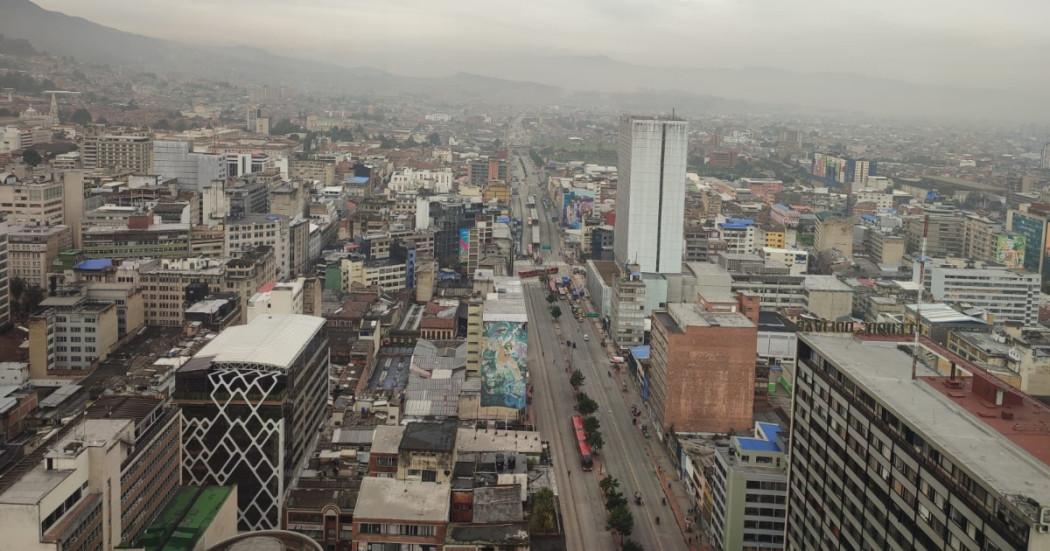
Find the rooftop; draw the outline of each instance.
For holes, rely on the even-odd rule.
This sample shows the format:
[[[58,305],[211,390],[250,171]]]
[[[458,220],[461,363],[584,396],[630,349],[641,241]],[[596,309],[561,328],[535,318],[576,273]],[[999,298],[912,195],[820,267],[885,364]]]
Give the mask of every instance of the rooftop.
[[[234,491],[232,486],[210,486],[206,487],[184,486],[177,491],[157,517],[134,543],[134,547],[141,547],[151,551],[192,551],[230,495]]]
[[[458,428],[456,440],[456,449],[459,454],[472,453],[501,452],[516,452],[528,455],[540,455],[542,448],[540,433],[533,431],[521,431],[488,429]]]
[[[702,310],[696,303],[671,303],[667,305],[668,312],[673,319],[677,330],[683,331],[687,328],[696,326],[705,327],[755,327],[749,318],[738,312],[709,312]]]
[[[372,436],[371,453],[394,454],[398,453],[405,430],[405,426],[401,425],[377,425]]]
[[[455,448],[457,423],[454,419],[440,422],[416,422],[407,424],[398,450],[417,451],[451,452]]]
[[[777,443],[777,436],[781,429],[779,425],[771,423],[756,422],[755,437],[735,437],[735,441],[743,451],[760,452],[778,452],[782,451]]]
[[[355,507],[355,521],[372,519],[381,520],[401,520],[419,522],[446,523],[449,517],[450,485],[433,482],[406,481],[387,478],[365,477],[362,481]]]
[[[947,304],[943,303],[928,303],[921,305],[921,315],[922,319],[930,323],[962,323],[983,326],[988,325],[984,321],[969,315],[964,314],[956,310]],[[906,304],[905,309],[910,313],[914,313],[918,308],[918,304]]]
[[[232,363],[251,363],[268,365],[284,368],[289,367],[314,335],[323,329],[325,321],[323,318],[303,315],[268,315],[254,319],[251,323],[227,328],[201,350],[194,358],[208,358],[211,362]]]
[[[806,275],[804,279],[804,289],[812,291],[853,292],[849,286],[833,275]]]
[[[918,380],[911,379],[911,356],[897,348],[896,342],[858,340],[851,336],[802,333],[800,339],[819,352],[896,416],[909,424],[927,440],[979,480],[1001,495],[1026,496],[1042,504],[1050,503],[1050,435],[1043,427],[1050,426],[1050,409],[1026,395],[1007,410],[1013,414],[1013,419],[1003,419],[998,408],[973,393],[973,379],[950,386],[943,384],[947,377],[941,377],[920,363]]]

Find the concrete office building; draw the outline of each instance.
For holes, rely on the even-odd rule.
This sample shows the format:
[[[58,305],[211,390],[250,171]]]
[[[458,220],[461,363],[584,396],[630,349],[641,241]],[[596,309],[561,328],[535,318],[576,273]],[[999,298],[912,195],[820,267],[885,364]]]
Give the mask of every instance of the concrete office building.
[[[738,254],[752,254],[756,252],[761,231],[753,219],[731,218],[718,225],[720,239],[726,243],[726,252]]]
[[[759,422],[755,424],[753,436],[731,436],[728,446],[717,446],[709,479],[712,498],[711,525],[715,548],[724,551],[753,551],[783,549],[786,514],[788,460],[779,425]]]
[[[238,485],[238,524],[241,531],[280,528],[284,503],[291,485],[309,458],[309,452],[323,422],[328,393],[329,349],[323,318],[299,315],[261,316],[248,325],[228,327],[176,372],[174,400],[181,409],[183,420],[183,475],[187,482],[200,485]]]
[[[928,215],[927,246],[927,255],[933,257],[958,257],[962,255],[965,232],[965,219],[961,213],[953,208],[948,208],[931,206],[924,209],[925,214],[906,217],[904,221],[904,229],[907,240],[908,251],[917,254],[921,251],[925,221]]]
[[[84,229],[82,238],[84,255],[89,258],[182,258],[190,256],[190,224],[176,223],[155,223],[152,215],[131,216],[126,226],[92,226]]]
[[[37,286],[44,289],[48,287],[48,275],[53,261],[57,258],[59,251],[72,247],[72,236],[68,227],[63,225],[57,226],[11,226],[8,241],[8,261],[9,277],[22,279],[29,285]]]
[[[157,398],[102,397],[88,409],[86,416],[58,429],[54,437],[21,459],[0,481],[0,529],[4,535],[4,549],[69,551],[111,549],[127,544],[137,537],[164,505],[179,482],[179,414]]]
[[[153,144],[153,158],[154,168],[152,173],[158,175],[165,180],[176,179],[178,189],[183,190],[200,192],[205,185],[215,180],[225,180],[227,176],[227,162],[224,156],[213,154],[192,152],[192,142],[173,140],[155,140]]]
[[[917,378],[911,378],[912,358],[892,342],[858,339],[850,335],[802,333],[800,339],[791,428],[787,538],[787,550],[798,551],[825,548],[879,549],[902,551],[917,549],[1034,550],[1050,549],[1050,434],[1024,430],[1050,414],[1050,408],[980,371],[967,378],[939,376],[920,364]]]
[[[695,303],[670,303],[665,310],[654,312],[652,318],[651,353],[651,369],[649,375],[650,398],[647,404],[654,418],[654,424],[661,434],[671,429],[677,432],[722,432],[747,430],[753,426],[752,409],[754,398],[757,327],[749,318],[738,312],[706,312]]]
[[[1040,274],[994,266],[978,266],[966,259],[932,259],[927,261],[925,287],[936,302],[966,303],[983,309],[994,316],[992,321],[996,323],[1012,322],[1031,326],[1038,323],[1041,280]],[[918,265],[913,268],[914,277],[918,279]]]
[[[646,316],[645,312],[646,296],[646,286],[639,271],[638,265],[629,265],[624,267],[625,271],[614,275],[610,308],[610,329],[613,340],[619,348],[623,349],[643,344],[646,330]]]
[[[147,136],[123,135],[103,135],[95,138],[88,138],[94,141],[94,162],[90,167],[85,161],[85,168],[112,169],[116,171],[129,171],[134,174],[145,175],[153,173],[153,150],[152,139]]]
[[[36,181],[17,181],[0,185],[0,212],[9,224],[28,225],[58,225],[63,223],[64,210],[63,205],[64,184],[60,181],[48,179]]]
[[[109,301],[93,300],[82,294],[70,296],[51,296],[41,302],[39,311],[32,315],[28,323],[30,372],[33,378],[47,378],[71,373],[79,375],[107,358],[118,343],[118,320],[116,303]]]
[[[289,219],[285,216],[274,214],[255,214],[228,220],[226,226],[226,254],[231,257],[240,251],[251,250],[261,246],[270,247],[274,252],[279,278],[285,279],[291,276],[291,245]]]
[[[688,124],[682,120],[626,116],[621,119],[618,155],[619,162],[614,239],[614,255],[618,264],[638,264],[640,272],[653,273],[680,273],[682,268],[685,195],[685,176],[688,142]]]

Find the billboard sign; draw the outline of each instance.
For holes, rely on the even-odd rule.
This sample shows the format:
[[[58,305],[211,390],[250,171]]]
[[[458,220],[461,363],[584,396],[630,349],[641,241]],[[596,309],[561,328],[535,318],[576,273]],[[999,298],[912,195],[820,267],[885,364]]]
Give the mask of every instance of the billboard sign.
[[[527,340],[528,335],[526,323],[510,321],[484,321],[480,368],[482,381],[481,402],[482,407],[504,407],[519,410],[526,408]]]

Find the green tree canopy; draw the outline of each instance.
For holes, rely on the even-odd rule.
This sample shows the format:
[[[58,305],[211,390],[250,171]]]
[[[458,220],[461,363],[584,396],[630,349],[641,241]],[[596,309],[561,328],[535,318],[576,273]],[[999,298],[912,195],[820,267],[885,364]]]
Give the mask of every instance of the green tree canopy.
[[[30,166],[35,167],[39,165],[43,160],[41,154],[34,149],[25,149],[22,154],[22,161]]]
[[[557,532],[557,525],[553,491],[548,488],[542,488],[533,495],[532,507],[529,516],[529,532],[535,534],[549,534]]]
[[[630,536],[633,530],[633,516],[631,512],[625,504],[621,504],[609,511],[607,521],[607,528],[617,533],[622,537],[626,537]]]
[[[93,121],[91,113],[85,108],[77,108],[70,117],[70,121],[76,124],[81,125],[87,125],[92,123]]]

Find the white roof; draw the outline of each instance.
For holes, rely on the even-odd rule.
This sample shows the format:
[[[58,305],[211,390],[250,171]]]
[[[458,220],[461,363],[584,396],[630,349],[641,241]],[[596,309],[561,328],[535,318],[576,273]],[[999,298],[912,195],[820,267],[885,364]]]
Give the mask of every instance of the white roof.
[[[270,365],[286,368],[295,360],[306,345],[315,334],[322,330],[325,322],[324,318],[302,315],[267,315],[256,318],[248,324],[230,327],[225,330],[198,352],[197,357],[212,357],[212,362],[251,363]]]

